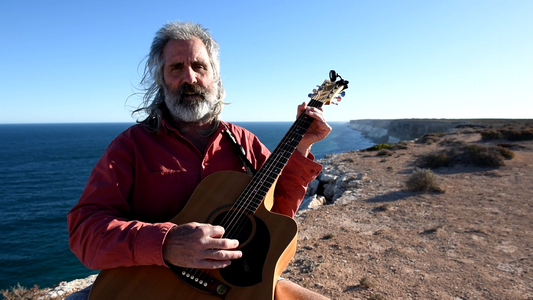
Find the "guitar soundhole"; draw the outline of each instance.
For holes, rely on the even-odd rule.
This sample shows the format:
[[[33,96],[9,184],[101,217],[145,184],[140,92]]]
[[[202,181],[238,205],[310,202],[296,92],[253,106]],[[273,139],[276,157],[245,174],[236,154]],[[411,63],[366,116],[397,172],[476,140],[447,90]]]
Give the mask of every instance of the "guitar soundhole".
[[[220,270],[221,276],[229,283],[235,286],[245,287],[254,285],[262,282],[262,276],[264,265],[270,246],[270,234],[267,226],[262,220],[255,216],[251,217],[247,215],[230,210],[217,216],[211,224],[223,226],[226,231],[225,237],[239,240],[240,244],[239,248],[244,255],[239,259],[233,260],[231,265]],[[239,214],[239,216],[228,217],[233,214]],[[231,224],[235,224],[235,229],[231,228]],[[234,222],[227,222],[233,218]],[[242,220],[237,223],[237,219]],[[238,226],[240,230],[235,230]]]
[[[248,242],[249,238],[253,235],[254,227],[254,223],[251,218],[247,215],[241,212],[233,210],[229,210],[220,214],[213,220],[212,225],[219,225],[224,227],[225,231],[224,238],[237,239],[239,242],[240,247],[242,247]]]

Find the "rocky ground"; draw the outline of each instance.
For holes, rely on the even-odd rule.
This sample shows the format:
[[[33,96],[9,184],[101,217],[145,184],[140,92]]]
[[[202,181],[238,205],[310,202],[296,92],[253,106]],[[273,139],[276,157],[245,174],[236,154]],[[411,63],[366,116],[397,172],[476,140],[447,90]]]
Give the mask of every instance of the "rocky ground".
[[[357,151],[329,156],[321,161],[328,172],[360,174],[361,183],[347,189],[342,195],[337,195],[335,203],[299,212],[296,219],[299,224],[298,251],[283,276],[333,299],[500,299],[533,300],[533,141],[513,142],[510,146],[516,157],[505,161],[505,167],[485,168],[460,165],[433,170],[444,193],[407,192],[405,183],[419,157],[443,147],[440,141],[445,140],[484,144],[495,144],[503,141],[482,142],[479,131],[464,129],[443,136],[431,144],[410,142],[405,149],[393,150],[391,156],[378,156],[376,152]],[[48,294],[60,291],[61,298],[75,288],[69,283],[63,283]],[[92,282],[91,277],[76,286],[82,288]]]
[[[533,141],[513,142],[510,149],[515,153],[514,159],[505,161],[505,166],[494,168],[473,167],[460,165],[433,170],[445,193],[410,192],[406,190],[405,182],[414,169],[418,157],[441,148],[440,142],[430,144],[410,142],[406,149],[394,150],[391,156],[377,156],[375,152],[352,152],[331,156],[323,161],[325,166],[333,166],[338,171],[366,174],[363,184],[344,193],[334,204],[300,212],[296,218],[299,224],[299,243],[297,253],[283,276],[333,299],[533,299]],[[463,141],[467,143],[494,144],[502,141],[482,142],[479,132],[467,129],[441,136],[439,140]]]

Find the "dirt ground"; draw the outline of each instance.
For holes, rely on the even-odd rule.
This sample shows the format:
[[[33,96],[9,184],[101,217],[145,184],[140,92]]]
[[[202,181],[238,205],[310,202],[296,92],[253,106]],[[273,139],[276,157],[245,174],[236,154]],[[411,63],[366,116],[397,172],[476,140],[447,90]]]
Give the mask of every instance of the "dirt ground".
[[[334,165],[347,173],[367,173],[363,186],[355,190],[351,190],[333,204],[299,212],[296,217],[299,227],[297,253],[282,276],[332,299],[454,299],[492,299],[533,300],[533,145],[533,141],[510,142],[515,156],[512,160],[506,160],[504,167],[486,168],[457,165],[433,170],[444,193],[407,192],[405,182],[416,166],[415,162],[420,156],[445,147],[438,141],[431,144],[410,142],[406,149],[396,150],[389,156],[378,156],[376,152],[355,151],[331,156],[323,160],[324,164]],[[507,141],[482,142],[480,133],[470,129],[464,129],[442,136],[439,140],[463,141],[468,143],[493,144]]]
[[[329,157],[329,164],[342,164],[346,170],[366,173],[368,178],[361,190],[356,191],[357,199],[302,212],[297,215],[299,226],[298,251],[283,276],[333,299],[533,299],[533,168],[533,141],[513,142],[511,149],[515,154],[514,159],[505,161],[505,166],[494,168],[459,166],[433,169],[445,193],[408,192],[404,183],[415,167],[415,161],[419,156],[443,147],[438,143],[428,144],[411,142],[406,149],[394,151],[390,157],[377,156],[375,152],[349,152]],[[469,143],[494,144],[503,141],[483,142],[479,133],[470,128],[440,137],[440,139],[460,140]]]

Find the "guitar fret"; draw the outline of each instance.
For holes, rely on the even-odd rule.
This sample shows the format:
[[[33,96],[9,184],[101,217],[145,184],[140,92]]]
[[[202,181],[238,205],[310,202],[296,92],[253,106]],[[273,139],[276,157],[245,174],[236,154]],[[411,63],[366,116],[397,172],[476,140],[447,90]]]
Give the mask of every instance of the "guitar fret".
[[[314,119],[307,115],[303,114],[298,117],[297,121],[293,124],[280,143],[272,153],[263,166],[255,176],[243,192],[235,204],[243,202],[238,206],[250,213],[254,213],[259,206],[266,195],[294,152],[296,148],[307,131]],[[320,108],[324,103],[313,99],[308,104],[308,106]]]

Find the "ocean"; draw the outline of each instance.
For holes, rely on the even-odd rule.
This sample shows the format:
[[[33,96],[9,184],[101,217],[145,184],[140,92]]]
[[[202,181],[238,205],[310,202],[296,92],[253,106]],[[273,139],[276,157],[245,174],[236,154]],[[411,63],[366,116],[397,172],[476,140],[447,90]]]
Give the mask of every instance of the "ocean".
[[[68,212],[77,202],[91,170],[112,139],[133,124],[125,123],[100,123],[96,124],[0,124],[0,290],[8,289],[19,284],[26,287],[50,287],[62,281],[68,281],[86,277],[97,272],[85,268],[69,250],[66,217]],[[332,122],[333,131],[326,139],[314,145],[312,151],[318,159],[323,158],[325,154],[338,153],[370,147],[373,143],[361,136],[360,132],[350,129],[346,122]],[[272,152],[293,122],[235,122],[255,133]]]

